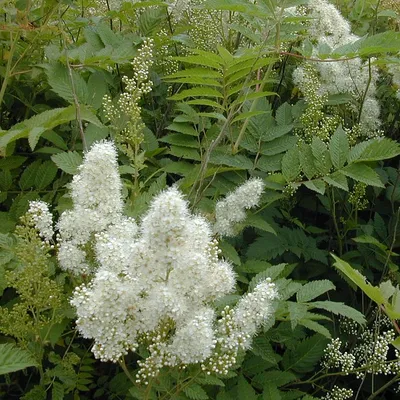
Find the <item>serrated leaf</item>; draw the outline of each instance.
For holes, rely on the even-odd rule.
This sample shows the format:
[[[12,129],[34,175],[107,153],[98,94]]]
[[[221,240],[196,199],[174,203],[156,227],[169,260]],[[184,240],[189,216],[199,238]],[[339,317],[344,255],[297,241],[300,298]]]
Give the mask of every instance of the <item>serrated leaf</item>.
[[[284,152],[288,150],[294,146],[297,142],[297,138],[293,136],[286,135],[268,142],[263,142],[261,146],[260,153],[264,155],[271,156]]]
[[[199,385],[195,383],[190,385],[183,388],[183,390],[187,397],[194,400],[205,400],[209,398],[205,390]]]
[[[27,159],[27,157],[17,156],[9,156],[11,157],[7,157],[0,159],[0,169],[5,169],[10,170],[15,169],[21,166]]]
[[[223,256],[229,260],[236,265],[240,265],[241,261],[239,256],[236,250],[231,244],[224,240],[219,241],[219,247],[222,251]]]
[[[325,293],[330,290],[335,290],[336,288],[332,282],[328,280],[318,280],[309,282],[302,286],[302,288],[297,292],[296,297],[298,302],[302,302],[304,303],[309,301]]]
[[[366,184],[367,185],[379,187],[383,188],[385,187],[380,178],[378,174],[370,167],[364,164],[360,164],[351,164],[340,170],[341,173],[355,180]]]
[[[163,142],[170,144],[179,146],[195,148],[199,148],[199,143],[197,139],[191,136],[179,134],[170,134],[168,135],[163,137],[159,139],[162,143]]]
[[[331,254],[335,261],[333,265],[348,277],[352,281],[369,297],[375,302],[379,305],[385,304],[385,300],[380,292],[379,288],[372,286],[361,273],[353,268],[346,262],[333,254]]]
[[[302,170],[307,178],[310,180],[318,173],[318,171],[314,163],[314,157],[312,153],[312,150],[310,145],[304,143],[300,143],[299,146],[300,153],[299,156]]]
[[[183,100],[189,97],[212,97],[221,98],[224,96],[217,90],[212,88],[204,87],[196,87],[198,88],[193,88],[184,90],[170,97],[169,96],[169,100],[180,101],[178,100]]]
[[[312,180],[303,182],[303,183],[307,188],[316,192],[322,195],[325,193],[325,186],[326,186],[325,182],[321,179],[314,179],[316,180]]]
[[[9,170],[1,170],[0,173],[0,191],[8,191],[10,188],[12,184],[12,176]]]
[[[267,269],[257,274],[250,282],[248,287],[248,291],[251,292],[260,282],[265,281],[268,277],[272,280],[274,280],[280,276],[285,269],[287,265],[288,264],[281,263],[283,264],[279,264],[267,267]],[[248,265],[251,266],[251,264]]]
[[[187,135],[196,136],[198,136],[198,132],[194,129],[192,125],[187,123],[179,123],[173,122],[175,123],[170,124],[166,129],[177,132]]]
[[[338,171],[328,176],[323,177],[323,180],[330,185],[346,191],[348,191],[348,185],[347,178],[343,174]]]
[[[67,66],[60,63],[55,63],[46,65],[46,74],[48,78],[48,82],[54,92],[67,101],[72,104],[74,103],[74,93],[80,103],[87,104],[88,90],[87,84],[78,72],[72,69],[69,71]]]
[[[250,259],[251,260],[248,260],[237,269],[239,270],[246,273],[259,273],[264,271],[271,267],[271,264],[265,261],[258,260],[254,260]]]
[[[357,158],[352,157],[352,162],[361,162],[378,161],[392,158],[398,156],[400,153],[400,144],[388,138],[376,138],[378,139],[373,139],[367,142],[367,145],[363,148],[361,152]]]
[[[82,156],[78,152],[75,151],[71,152],[65,152],[54,155],[51,157],[52,161],[56,164],[58,168],[67,173],[72,175],[78,173],[78,168],[82,162]]]
[[[349,151],[349,144],[348,140],[347,135],[341,127],[339,127],[331,138],[329,144],[329,150],[332,162],[335,168],[338,169],[342,168],[346,162]]]
[[[292,106],[286,102],[283,104],[277,109],[275,118],[278,124],[279,125],[283,126],[284,125],[289,125],[291,124],[293,119],[292,114]]]
[[[286,152],[282,159],[282,173],[285,178],[288,182],[295,180],[298,176],[301,170],[300,157],[299,149],[297,147],[293,147]]]
[[[274,229],[261,215],[257,214],[249,214],[246,219],[244,223],[246,226],[250,226],[273,234],[276,235],[276,231]]]
[[[34,186],[38,189],[40,190],[45,188],[52,183],[57,173],[57,168],[52,161],[46,161],[40,165],[37,170],[35,178]]]
[[[64,398],[64,388],[62,384],[56,381],[54,383],[53,381],[52,392],[52,400],[63,400]]]
[[[281,393],[276,385],[270,382],[268,382],[264,384],[263,389],[263,395],[262,399],[265,400],[270,400],[272,399],[277,400],[281,400],[282,398]]]
[[[393,31],[389,30],[389,31],[384,32],[373,35],[366,38],[362,38],[358,40],[359,46],[358,54],[362,56],[374,55],[379,54],[392,52],[396,52],[400,51],[400,33]]]
[[[293,302],[287,302],[287,303],[289,314],[290,321],[291,325],[293,331],[298,324],[300,320],[304,318],[307,313],[308,309],[308,306],[304,304]]]
[[[238,399],[255,400],[257,400],[257,396],[253,388],[252,387],[243,376],[244,375],[240,375],[238,381],[237,391],[238,395]]]
[[[323,355],[328,341],[328,339],[321,335],[316,334],[299,343],[293,350],[286,350],[283,360],[285,370],[293,370],[300,373],[312,371]]]
[[[14,372],[19,370],[37,365],[37,363],[29,352],[18,347],[13,344],[7,343],[5,344],[0,344],[0,375],[9,373]]]
[[[20,178],[19,185],[22,190],[26,190],[29,188],[33,187],[35,184],[35,178],[39,169],[41,164],[41,160],[37,160],[32,163],[26,167]]]
[[[213,164],[220,165],[224,165],[237,168],[244,169],[251,169],[253,165],[252,161],[249,158],[242,154],[238,154],[234,155],[215,152],[211,154],[209,161]]]
[[[348,318],[353,320],[361,325],[365,324],[365,318],[363,314],[353,308],[348,306],[343,303],[339,302],[327,301],[315,301],[317,302],[308,303],[310,307],[320,308],[338,315],[344,316]]]
[[[259,169],[264,172],[272,172],[279,171],[281,170],[281,166],[283,154],[275,154],[277,155],[270,156],[266,156],[262,155],[262,156],[258,158],[256,166]]]
[[[331,338],[331,334],[330,334],[329,330],[322,325],[313,320],[305,319],[300,319],[299,324],[309,329],[326,337],[327,338]]]

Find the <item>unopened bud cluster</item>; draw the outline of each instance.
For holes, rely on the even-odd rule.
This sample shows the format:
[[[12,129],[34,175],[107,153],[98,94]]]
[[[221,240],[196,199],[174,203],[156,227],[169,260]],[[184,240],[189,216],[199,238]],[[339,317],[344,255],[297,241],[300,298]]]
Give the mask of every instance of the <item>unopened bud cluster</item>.
[[[353,390],[351,389],[341,388],[336,385],[335,385],[329,393],[325,396],[320,399],[325,400],[343,400],[350,399],[353,395]]]
[[[153,63],[153,54],[154,42],[152,38],[145,39],[136,56],[132,61],[133,75],[130,79],[127,75],[122,76],[122,80],[125,85],[125,90],[121,94],[115,105],[109,95],[105,95],[103,99],[103,106],[106,116],[111,122],[111,126],[116,132],[116,140],[122,150],[129,158],[133,160],[136,154],[134,149],[143,141],[143,130],[145,126],[141,117],[141,108],[139,104],[142,96],[150,92],[153,84],[149,77],[150,69]]]

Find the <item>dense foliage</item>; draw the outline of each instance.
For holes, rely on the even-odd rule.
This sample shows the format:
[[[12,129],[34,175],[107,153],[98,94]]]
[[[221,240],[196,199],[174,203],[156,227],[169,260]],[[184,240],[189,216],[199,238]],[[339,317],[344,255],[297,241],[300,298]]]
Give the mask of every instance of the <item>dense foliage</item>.
[[[400,204],[400,6],[397,0],[129,0],[6,0],[0,7],[0,399],[139,399],[293,400],[392,399],[400,390],[400,274],[398,265]]]

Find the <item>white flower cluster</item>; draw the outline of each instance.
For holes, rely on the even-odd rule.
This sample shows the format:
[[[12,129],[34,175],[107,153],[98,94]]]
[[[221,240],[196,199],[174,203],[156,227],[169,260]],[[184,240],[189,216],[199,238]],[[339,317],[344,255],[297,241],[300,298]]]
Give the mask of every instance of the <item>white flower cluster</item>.
[[[388,67],[389,72],[392,74],[393,78],[393,83],[397,88],[396,96],[400,101],[400,63],[395,63],[397,64],[389,64]]]
[[[50,242],[52,239],[54,234],[53,223],[52,219],[53,217],[48,208],[48,204],[42,201],[30,201],[29,204],[28,215],[29,213],[35,226],[40,235],[46,242]]]
[[[335,338],[328,344],[324,352],[325,355],[322,364],[323,367],[328,369],[333,368],[339,369],[346,374],[348,374],[355,368],[356,360],[355,356],[353,354],[346,352],[341,352],[342,343],[339,338]]]
[[[362,333],[360,337],[361,344],[354,349],[354,354],[362,368],[365,368],[365,373],[376,374],[389,374],[396,373],[397,367],[397,363],[388,362],[388,354],[390,349],[390,345],[393,341],[395,337],[395,333],[393,329],[391,329],[375,336],[375,331],[367,330]],[[360,373],[357,377],[361,378],[364,374]]]
[[[222,236],[235,236],[235,224],[245,221],[246,215],[246,210],[257,206],[264,190],[264,184],[260,178],[252,178],[239,187],[232,193],[231,193],[224,199],[219,201],[216,205],[215,213],[216,215],[216,221],[214,227],[214,232]]]
[[[164,191],[154,198],[147,213],[138,225],[132,219],[121,216],[120,182],[116,168],[116,153],[113,144],[104,142],[95,145],[87,155],[73,183],[74,209],[63,214],[59,225],[62,237],[68,236],[61,244],[62,262],[65,268],[66,244],[84,253],[82,246],[91,237],[91,248],[97,269],[91,282],[76,288],[71,303],[77,310],[77,326],[82,335],[95,341],[93,349],[95,356],[103,361],[117,361],[130,350],[135,350],[140,343],[146,345],[150,354],[141,364],[137,379],[145,383],[164,366],[183,366],[194,363],[208,364],[210,359],[218,359],[221,373],[227,371],[221,360],[229,353],[231,366],[239,348],[247,349],[258,328],[272,313],[271,303],[276,296],[275,285],[268,280],[259,283],[253,291],[242,298],[234,309],[217,324],[213,303],[233,290],[235,286],[235,276],[231,265],[219,257],[219,250],[210,225],[203,217],[191,213],[182,194],[174,187]],[[71,254],[68,260],[68,270],[77,271],[88,268],[83,255],[81,259]],[[242,208],[256,203],[253,199],[241,202]],[[101,221],[86,216],[92,214],[99,217]],[[221,324],[230,326],[229,330],[221,329]]]
[[[104,231],[110,224],[115,223],[121,218],[123,204],[121,196],[122,185],[119,177],[116,150],[113,144],[109,142],[96,143],[85,156],[84,162],[79,168],[79,173],[75,175],[71,184],[71,194],[73,202],[73,208],[64,212],[61,216],[57,225],[59,232],[59,244],[58,259],[62,268],[76,274],[91,273],[93,269],[88,257],[90,244],[95,234]]]
[[[320,95],[327,94],[350,93],[359,103],[363,100],[360,122],[363,128],[364,133],[368,135],[372,135],[376,132],[380,125],[379,114],[380,116],[380,107],[378,102],[375,97],[376,91],[376,83],[378,76],[376,67],[371,67],[371,72],[372,78],[369,83],[369,65],[357,58],[349,60],[326,62],[318,62],[314,63],[315,68],[318,70],[321,82]],[[330,4],[327,0],[310,0],[307,6],[309,10],[309,14],[310,20],[308,28],[309,37],[316,45],[313,51],[313,57],[317,56],[318,50],[324,47],[328,48],[332,50],[341,46],[353,43],[361,38],[351,33],[351,28],[349,23],[343,17],[334,5]],[[297,84],[302,92],[306,91],[307,80],[302,83],[300,78],[303,74],[297,70],[296,75]],[[360,105],[354,112],[358,113]],[[303,70],[303,65],[298,68]],[[367,89],[366,97],[364,96]]]
[[[343,344],[339,338],[334,339],[327,345],[322,363],[322,366],[327,369],[333,368],[338,369],[346,374],[355,373],[357,377],[361,379],[367,374],[382,374],[386,375],[393,374],[398,374],[400,370],[400,352],[395,348],[395,360],[390,355],[390,347],[395,337],[395,333],[393,329],[386,330],[381,333],[377,333],[377,327],[363,331],[357,338],[357,343],[350,353],[341,351]],[[358,334],[355,330],[351,334]],[[382,326],[381,321],[378,325]]]
[[[329,393],[325,396],[320,399],[323,400],[345,400],[351,398],[353,395],[353,390],[351,389],[341,388],[336,385],[335,385]]]

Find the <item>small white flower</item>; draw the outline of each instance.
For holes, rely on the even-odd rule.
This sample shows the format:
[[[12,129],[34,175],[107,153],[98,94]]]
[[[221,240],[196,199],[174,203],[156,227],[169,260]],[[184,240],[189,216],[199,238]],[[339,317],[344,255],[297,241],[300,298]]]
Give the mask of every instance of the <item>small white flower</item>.
[[[239,187],[233,192],[228,195],[225,199],[219,201],[216,205],[216,221],[214,227],[214,231],[222,236],[234,236],[235,234],[234,228],[236,224],[245,220],[246,216],[245,210],[247,210],[258,205],[262,194],[264,190],[264,184],[260,178],[252,178]]]
[[[54,234],[52,218],[53,218],[52,214],[50,213],[48,204],[42,201],[29,201],[29,207],[28,212],[31,216],[36,228],[38,231],[40,236],[46,241],[50,241]]]

